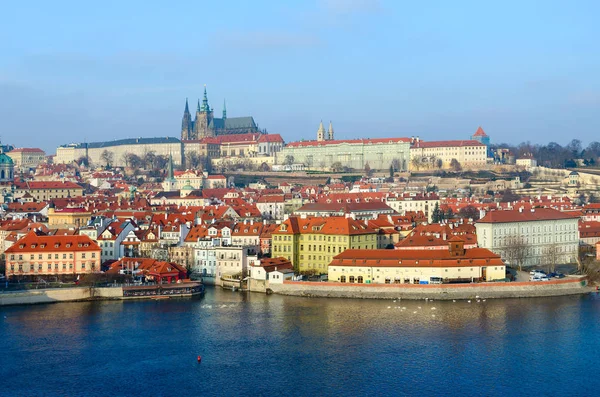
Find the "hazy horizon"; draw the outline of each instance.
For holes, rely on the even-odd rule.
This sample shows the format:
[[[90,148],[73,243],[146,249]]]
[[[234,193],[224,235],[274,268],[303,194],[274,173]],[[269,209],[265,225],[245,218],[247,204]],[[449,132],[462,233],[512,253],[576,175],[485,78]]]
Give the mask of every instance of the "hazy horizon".
[[[319,0],[278,3],[265,1],[198,4],[190,1],[167,5],[136,1],[83,4],[69,1],[59,3],[5,3],[0,33],[5,39],[0,44],[0,136],[4,144],[39,147],[52,154],[60,144],[140,137],[179,136],[186,96],[193,111],[206,83],[210,104],[219,118],[226,98],[228,117],[253,116],[259,127],[282,135],[285,140],[314,139],[320,121],[333,123],[337,139],[402,136],[420,136],[423,140],[468,139],[481,124],[494,143],[544,143],[555,141],[563,145],[575,137],[588,144],[600,129],[600,80],[597,75],[600,65],[597,41],[600,31],[594,17],[600,14],[600,5],[590,0],[569,4],[551,0],[537,5],[513,1],[498,4],[470,1],[455,4],[433,1],[426,5],[372,0]]]

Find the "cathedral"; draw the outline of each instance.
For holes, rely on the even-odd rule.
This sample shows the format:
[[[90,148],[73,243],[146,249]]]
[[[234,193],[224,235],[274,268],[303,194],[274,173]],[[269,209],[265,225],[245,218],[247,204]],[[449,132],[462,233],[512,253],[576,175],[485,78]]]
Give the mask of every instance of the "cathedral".
[[[198,101],[195,117],[193,121],[190,113],[187,98],[186,101],[184,113],[182,121],[181,136],[181,140],[196,140],[208,137],[213,137],[223,135],[253,133],[260,133],[260,132],[252,116],[246,117],[239,117],[227,118],[225,103],[224,104],[222,118],[213,118],[213,112],[208,103],[206,88],[204,86],[204,94],[202,104]]]

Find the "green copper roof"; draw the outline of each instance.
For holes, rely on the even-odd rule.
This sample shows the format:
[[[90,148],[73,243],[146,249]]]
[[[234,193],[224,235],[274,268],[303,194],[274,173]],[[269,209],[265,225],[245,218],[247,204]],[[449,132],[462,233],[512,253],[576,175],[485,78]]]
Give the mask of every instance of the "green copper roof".
[[[13,164],[13,160],[7,155],[4,153],[0,153],[0,164]]]

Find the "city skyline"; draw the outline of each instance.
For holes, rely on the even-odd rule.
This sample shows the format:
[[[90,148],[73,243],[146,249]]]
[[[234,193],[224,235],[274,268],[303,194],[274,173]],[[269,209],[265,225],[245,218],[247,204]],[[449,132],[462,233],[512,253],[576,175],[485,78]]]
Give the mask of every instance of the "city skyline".
[[[338,138],[421,136],[424,140],[437,140],[452,136],[470,136],[480,124],[492,138],[492,143],[529,141],[540,143],[555,141],[565,145],[573,136],[588,144],[600,125],[596,116],[600,103],[600,82],[594,74],[600,64],[600,56],[592,50],[599,29],[592,23],[599,5],[589,2],[567,5],[548,1],[543,8],[512,2],[499,6],[477,4],[423,6],[382,1],[329,1],[274,4],[267,2],[195,5],[190,2],[173,9],[156,5],[108,3],[102,5],[42,4],[26,9],[18,4],[8,4],[6,15],[13,16],[0,27],[0,33],[11,38],[0,45],[0,129],[3,143],[29,147],[34,136],[36,145],[52,153],[59,144],[137,137],[179,136],[184,98],[201,99],[204,83],[218,112],[225,98],[230,117],[252,115],[260,127],[281,135],[287,142],[313,138],[320,122],[333,120]],[[228,14],[227,23],[210,15]]]

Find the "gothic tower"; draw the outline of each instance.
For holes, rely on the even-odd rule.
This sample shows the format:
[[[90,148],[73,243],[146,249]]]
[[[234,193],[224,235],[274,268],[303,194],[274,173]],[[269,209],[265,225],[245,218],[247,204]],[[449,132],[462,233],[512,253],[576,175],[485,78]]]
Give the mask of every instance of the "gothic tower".
[[[334,140],[334,131],[332,126],[332,122],[330,121],[328,132],[328,140]]]
[[[205,137],[210,137],[214,136],[214,130],[211,129],[211,126],[213,118],[213,112],[210,108],[208,103],[206,87],[205,85],[204,90],[204,94],[202,104],[198,103],[198,107],[196,113],[196,118],[194,124],[194,131],[195,139],[201,139]]]
[[[192,122],[191,115],[189,111],[188,101],[186,97],[186,101],[185,108],[182,120],[181,137],[182,140],[187,140],[192,139],[191,135],[193,131],[192,130]]]
[[[325,134],[326,134],[322,121],[320,122],[319,128],[317,132],[317,141],[325,141]]]
[[[222,118],[224,121],[227,117],[226,106],[225,98],[224,100],[223,107],[223,111]]]

